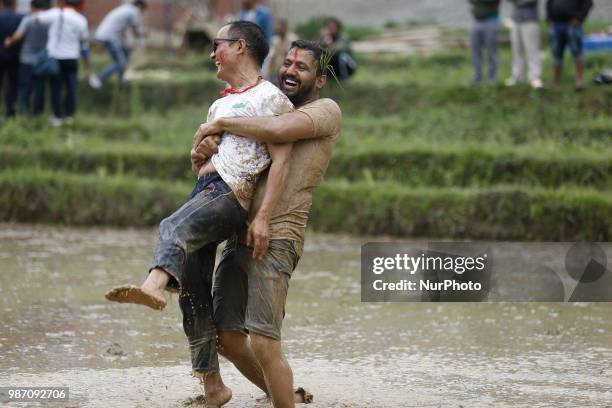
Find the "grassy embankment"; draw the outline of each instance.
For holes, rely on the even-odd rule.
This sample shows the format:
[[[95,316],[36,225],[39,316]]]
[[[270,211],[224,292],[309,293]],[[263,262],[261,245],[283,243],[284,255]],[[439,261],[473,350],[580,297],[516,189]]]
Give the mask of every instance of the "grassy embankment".
[[[316,196],[311,225],[318,230],[485,239],[538,240],[609,240],[612,235],[612,89],[590,87],[582,93],[573,93],[570,76],[562,87],[535,92],[527,88],[466,87],[471,73],[466,51],[451,51],[428,57],[360,57],[361,67],[355,79],[341,88],[331,85],[325,94],[338,100],[344,112],[343,132],[326,179]],[[152,225],[184,201],[193,183],[187,159],[193,133],[220,88],[204,58],[171,58],[147,64],[148,69],[172,69],[171,80],[140,79],[127,88],[110,87],[98,93],[81,86],[80,111],[75,124],[51,130],[43,120],[13,121],[0,125],[0,212],[2,221],[67,223],[72,224]],[[588,59],[589,75],[606,64],[605,57],[595,56]]]

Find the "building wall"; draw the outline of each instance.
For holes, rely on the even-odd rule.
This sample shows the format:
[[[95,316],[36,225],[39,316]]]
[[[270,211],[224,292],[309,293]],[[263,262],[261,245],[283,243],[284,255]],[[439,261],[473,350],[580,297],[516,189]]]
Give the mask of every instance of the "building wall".
[[[108,12],[122,3],[122,0],[91,0],[85,2],[85,13],[87,17],[90,26],[95,27],[99,24],[102,19]]]

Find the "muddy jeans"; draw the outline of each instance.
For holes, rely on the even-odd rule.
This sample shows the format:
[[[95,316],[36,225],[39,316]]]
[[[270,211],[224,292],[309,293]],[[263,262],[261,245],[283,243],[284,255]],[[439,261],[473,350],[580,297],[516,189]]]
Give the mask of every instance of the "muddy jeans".
[[[207,373],[218,372],[218,359],[216,351],[216,333],[212,316],[212,280],[217,244],[232,236],[246,224],[247,213],[237,201],[232,191],[216,172],[199,178],[190,200],[169,217],[162,221],[159,228],[159,238],[151,269],[158,268],[168,272],[172,277],[167,288],[180,290],[179,303],[183,316],[183,327],[189,342],[194,374],[199,376]]]

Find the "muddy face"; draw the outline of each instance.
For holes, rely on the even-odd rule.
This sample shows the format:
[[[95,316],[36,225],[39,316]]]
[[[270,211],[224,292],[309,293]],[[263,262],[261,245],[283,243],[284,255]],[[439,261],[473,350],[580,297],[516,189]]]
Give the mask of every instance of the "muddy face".
[[[213,50],[210,55],[210,58],[214,61],[217,68],[217,78],[228,83],[231,76],[236,69],[236,65],[238,60],[236,52],[235,43],[236,43],[235,39],[231,38],[229,33],[230,29],[229,25],[226,25],[219,30],[213,42]]]
[[[278,81],[282,92],[287,95],[294,105],[300,105],[314,93],[316,85],[318,63],[313,54],[309,51],[296,48],[292,48],[288,53],[278,73]]]

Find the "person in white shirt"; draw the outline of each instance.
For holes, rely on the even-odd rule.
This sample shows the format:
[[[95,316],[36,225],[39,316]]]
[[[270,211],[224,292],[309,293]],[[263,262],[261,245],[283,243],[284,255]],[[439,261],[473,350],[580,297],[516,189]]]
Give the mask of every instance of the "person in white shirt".
[[[49,25],[48,40],[46,49],[49,57],[56,59],[59,64],[59,74],[51,78],[51,100],[53,112],[50,122],[53,126],[60,126],[64,120],[72,122],[76,107],[76,101],[78,66],[79,57],[82,56],[87,71],[89,71],[88,23],[85,17],[75,9],[80,5],[81,0],[60,0],[57,7],[39,14],[36,19],[43,23]]]
[[[167,288],[180,291],[179,303],[183,316],[183,326],[190,346],[193,374],[205,382],[206,404],[221,406],[231,398],[231,391],[224,386],[219,375],[216,382],[205,381],[209,374],[218,373],[219,369],[216,347],[216,333],[212,315],[212,280],[218,243],[233,237],[246,226],[250,206],[259,176],[268,168],[268,180],[262,205],[257,212],[271,213],[282,195],[293,143],[266,143],[225,132],[216,154],[197,168],[198,180],[189,201],[160,223],[158,243],[147,279],[141,286],[123,285],[111,289],[105,296],[110,301],[141,304],[159,310],[167,306],[163,291]],[[213,51],[210,55],[217,65],[217,77],[231,86],[222,92],[223,97],[214,102],[208,113],[208,121],[226,117],[248,117],[278,115],[293,111],[293,104],[281,91],[261,76],[261,66],[270,49],[263,31],[254,23],[242,21],[222,26],[213,42]],[[254,237],[250,228],[249,236]]]
[[[123,81],[123,76],[128,64],[131,51],[125,42],[125,34],[128,29],[132,29],[135,36],[139,38],[145,37],[145,32],[142,20],[142,13],[147,9],[147,2],[144,0],[135,0],[130,3],[122,5],[114,9],[105,16],[95,32],[94,39],[102,43],[110,56],[113,62],[97,75],[91,75],[89,79],[90,86],[96,89],[101,88],[106,81],[115,73],[118,75],[119,81]]]

